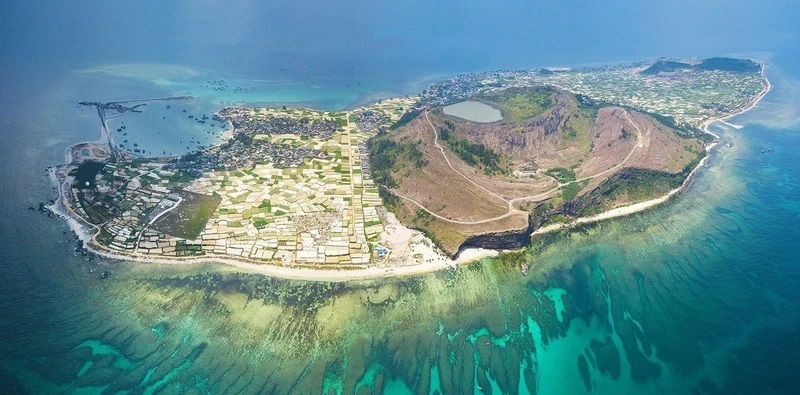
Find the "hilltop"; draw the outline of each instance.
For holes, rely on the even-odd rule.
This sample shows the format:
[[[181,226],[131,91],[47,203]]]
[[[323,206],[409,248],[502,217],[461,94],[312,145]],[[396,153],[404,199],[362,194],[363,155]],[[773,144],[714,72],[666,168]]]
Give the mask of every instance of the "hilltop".
[[[91,251],[113,258],[175,263],[219,262],[280,277],[340,280],[416,274],[451,267],[491,251],[472,251],[450,260],[467,246],[502,250],[529,245],[532,234],[633,212],[660,203],[676,193],[701,162],[712,137],[698,129],[714,120],[752,107],[770,88],[760,65],[755,73],[752,61],[710,58],[680,72],[669,72],[686,66],[661,62],[661,72],[651,75],[641,73],[653,64],[643,63],[600,67],[488,71],[459,75],[429,86],[418,96],[388,99],[342,112],[296,108],[228,107],[212,114],[178,114],[222,128],[217,145],[205,146],[179,157],[143,157],[145,151],[116,145],[107,118],[139,117],[160,107],[143,104],[188,99],[184,96],[109,102],[85,102],[81,105],[95,107],[101,122],[101,139],[70,146],[67,164],[48,169],[60,195],[48,208],[66,219]]]
[[[407,123],[391,131],[378,134],[370,143],[373,172],[387,202],[405,225],[422,230],[449,254],[455,255],[462,246],[497,248],[516,248],[523,245],[534,228],[660,196],[679,185],[705,153],[701,131],[690,127],[669,127],[652,115],[618,106],[605,105],[558,88],[538,86],[485,91],[469,99],[501,110],[503,121],[480,123],[445,114],[442,107],[429,108]]]
[[[675,72],[673,71],[692,69],[694,66],[691,64],[682,62],[665,60],[659,60],[641,72],[641,74],[646,75],[656,75],[662,72]]]
[[[699,69],[706,70],[714,70],[725,71],[742,72],[746,73],[751,72],[759,72],[761,65],[749,59],[727,58],[721,57],[705,58],[702,62],[695,66]]]
[[[696,64],[669,60],[661,60],[657,61],[645,69],[640,72],[644,75],[656,75],[660,73],[669,73],[682,70],[722,71],[748,73],[756,73],[760,71],[761,65],[753,60],[721,57],[714,57],[710,58],[706,58]]]

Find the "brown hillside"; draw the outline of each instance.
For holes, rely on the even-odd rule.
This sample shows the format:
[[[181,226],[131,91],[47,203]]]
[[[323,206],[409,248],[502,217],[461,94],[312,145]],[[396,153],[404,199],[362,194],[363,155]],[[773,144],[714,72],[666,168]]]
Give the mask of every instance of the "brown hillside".
[[[399,198],[394,211],[405,225],[425,230],[447,253],[454,254],[466,239],[475,235],[527,230],[529,212],[539,205],[537,216],[547,210],[556,212],[566,201],[578,198],[601,185],[607,189],[609,180],[623,168],[643,169],[657,175],[679,174],[703,152],[702,144],[696,139],[683,137],[646,115],[618,107],[588,107],[580,104],[575,96],[565,91],[541,88],[517,88],[483,94],[473,98],[501,109],[505,120],[492,123],[477,123],[446,115],[439,109],[431,109],[407,124],[378,138],[416,146],[425,161],[413,163],[401,156],[390,172],[395,184],[389,189]],[[619,206],[641,197],[639,192],[614,196],[610,206]]]

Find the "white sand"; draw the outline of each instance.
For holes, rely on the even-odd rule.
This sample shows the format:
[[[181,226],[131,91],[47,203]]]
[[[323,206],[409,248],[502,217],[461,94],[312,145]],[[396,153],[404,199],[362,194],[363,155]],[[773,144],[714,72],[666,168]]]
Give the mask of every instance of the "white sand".
[[[282,278],[318,281],[342,281],[420,275],[469,263],[485,257],[497,256],[499,251],[475,248],[462,250],[455,260],[449,259],[427,238],[421,232],[404,227],[391,212],[384,215],[386,231],[381,235],[380,244],[392,250],[388,258],[412,262],[421,256],[421,262],[414,264],[389,266],[380,262],[373,266],[332,269],[305,268],[297,266],[281,266],[270,264],[261,264],[241,259],[210,255],[202,257],[156,257],[133,253],[120,253],[111,251],[100,246],[94,239],[97,230],[96,226],[86,223],[64,203],[67,185],[59,185],[55,167],[49,169],[49,177],[60,193],[55,203],[46,207],[53,213],[66,220],[72,230],[92,252],[107,258],[166,265],[183,264],[221,263],[244,270]],[[685,188],[696,173],[704,165],[708,155],[697,165],[679,188],[674,189],[662,197],[618,208],[593,216],[581,218],[566,224],[555,224],[538,229],[532,234],[542,234],[582,224],[596,222],[632,214],[654,207],[667,201]],[[703,126],[703,130],[719,139],[717,135],[709,131],[710,124],[719,121],[723,121],[754,108],[771,89],[771,85],[767,79],[767,86],[752,104],[739,112],[716,119],[708,120]],[[705,148],[709,151],[716,145],[716,141]],[[67,163],[72,159],[67,155]],[[739,125],[727,124],[734,127]]]
[[[566,228],[570,228],[580,224],[592,223],[636,213],[652,208],[665,202],[681,191],[686,188],[694,176],[705,163],[708,157],[707,154],[698,164],[684,181],[681,186],[658,198],[613,209],[593,216],[580,218],[568,223],[556,224],[551,225],[540,228],[533,232],[533,235],[543,234],[554,231]],[[740,130],[741,126],[728,123],[726,120],[746,112],[757,106],[771,89],[771,83],[764,77],[767,83],[766,87],[752,103],[741,111],[718,118],[708,120],[702,125],[702,130],[719,140],[719,136],[709,130],[710,125],[718,121]],[[708,153],[718,144],[716,140],[705,147]]]

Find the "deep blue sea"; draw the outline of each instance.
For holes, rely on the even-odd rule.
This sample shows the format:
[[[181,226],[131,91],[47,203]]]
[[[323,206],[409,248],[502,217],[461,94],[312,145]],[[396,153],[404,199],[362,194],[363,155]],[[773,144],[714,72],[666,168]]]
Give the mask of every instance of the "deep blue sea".
[[[45,2],[0,4],[0,72],[0,326],[0,393],[138,394],[389,393],[688,394],[800,393],[800,161],[800,62],[796,14],[792,2],[727,6],[714,1],[692,6],[597,2],[590,5],[512,2],[503,7],[486,4],[331,5],[324,1],[281,4],[190,2],[117,4],[92,0],[78,3]],[[44,168],[62,162],[67,145],[99,136],[97,113],[77,106],[79,101],[135,99],[188,93],[196,99],[172,104],[150,103],[142,114],[129,114],[112,121],[112,126],[127,125],[116,137],[149,152],[176,154],[213,141],[217,130],[187,118],[209,114],[224,105],[266,103],[341,109],[384,97],[417,93],[435,80],[464,71],[625,61],[658,56],[705,56],[746,53],[765,59],[773,89],[755,110],[729,120],[743,128],[713,125],[723,140],[685,194],[651,211],[535,240],[524,255],[486,260],[460,269],[411,278],[338,284],[285,281],[236,271],[225,266],[169,267],[90,259],[75,253],[76,241],[64,222],[28,208],[56,197]],[[518,267],[524,260],[531,264],[530,275],[521,277]]]

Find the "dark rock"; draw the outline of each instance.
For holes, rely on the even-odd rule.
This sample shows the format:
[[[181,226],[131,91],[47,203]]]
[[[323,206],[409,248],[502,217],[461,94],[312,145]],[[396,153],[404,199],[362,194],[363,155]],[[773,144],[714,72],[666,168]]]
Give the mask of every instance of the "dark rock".
[[[469,236],[459,247],[459,252],[466,248],[473,247],[500,250],[517,249],[527,246],[530,242],[530,237],[535,228],[534,224],[529,217],[528,225],[526,228],[493,233],[489,233]]]

